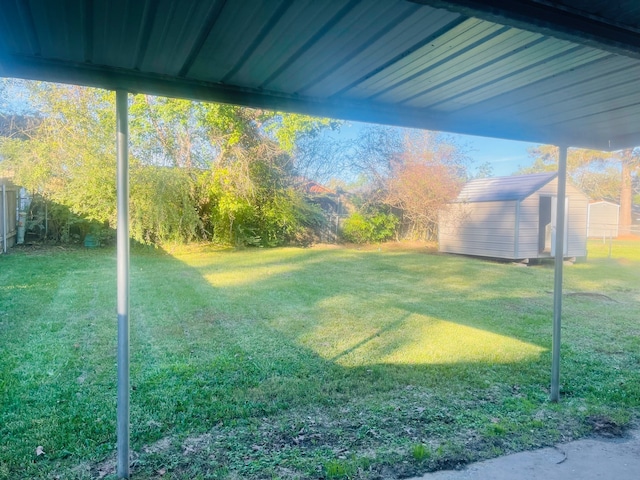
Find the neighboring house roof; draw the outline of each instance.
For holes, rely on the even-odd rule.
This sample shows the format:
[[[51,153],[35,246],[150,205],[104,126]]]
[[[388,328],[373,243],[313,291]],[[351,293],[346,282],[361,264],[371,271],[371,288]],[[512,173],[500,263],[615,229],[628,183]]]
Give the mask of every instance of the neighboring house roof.
[[[469,182],[465,185],[457,198],[456,202],[480,202],[521,200],[529,196],[552,180],[557,176],[557,172],[513,176],[476,179]]]
[[[308,194],[326,194],[335,195],[336,192],[312,180],[307,179],[303,178],[298,178],[297,181],[299,188],[303,191]]]
[[[599,200],[601,201],[591,201],[589,204],[589,206],[599,204],[608,204],[619,208],[620,205],[616,203],[604,200]]]
[[[332,190],[317,183],[313,182],[309,182],[306,186],[305,184],[305,189],[308,193],[321,194],[334,194],[336,193]]]

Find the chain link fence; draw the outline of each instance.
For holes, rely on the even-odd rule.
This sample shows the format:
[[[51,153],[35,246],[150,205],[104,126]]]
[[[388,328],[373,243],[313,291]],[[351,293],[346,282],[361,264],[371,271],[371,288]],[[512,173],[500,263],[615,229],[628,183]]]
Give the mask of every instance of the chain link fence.
[[[591,235],[588,242],[588,257],[597,258],[621,258],[636,259],[640,258],[640,224],[628,226],[621,226],[617,227],[617,232],[613,229],[603,230],[602,234],[596,237]]]

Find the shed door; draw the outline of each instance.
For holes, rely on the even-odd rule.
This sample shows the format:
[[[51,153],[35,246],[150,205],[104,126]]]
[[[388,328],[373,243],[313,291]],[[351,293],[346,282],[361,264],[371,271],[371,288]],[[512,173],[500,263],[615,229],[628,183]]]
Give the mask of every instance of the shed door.
[[[557,197],[553,196],[539,196],[539,220],[538,249],[539,253],[546,253],[551,256],[555,256],[555,240],[556,230],[557,208]],[[568,222],[565,222],[564,236],[564,254],[567,254],[568,241],[567,228]],[[568,214],[568,198],[566,198],[565,210]]]
[[[557,197],[553,196],[555,197],[551,197],[551,243],[550,248],[551,256],[554,257],[555,255],[556,230],[557,218]],[[569,199],[567,196],[565,199],[565,220],[564,231],[563,252],[563,256],[567,256],[568,246],[568,215],[569,209],[568,207]]]
[[[552,217],[551,212],[552,206],[551,197],[539,196],[539,213],[538,217],[539,221],[538,246],[539,253],[551,253],[551,223]]]

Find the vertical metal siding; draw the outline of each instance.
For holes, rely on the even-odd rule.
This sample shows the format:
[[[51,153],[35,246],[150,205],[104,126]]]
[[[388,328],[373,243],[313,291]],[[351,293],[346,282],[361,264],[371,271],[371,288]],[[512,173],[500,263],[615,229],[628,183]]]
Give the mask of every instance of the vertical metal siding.
[[[514,252],[516,208],[517,201],[501,201],[495,202],[459,203],[449,205],[449,209],[441,213],[441,222],[439,228],[439,251],[444,252],[498,258],[515,259]]]
[[[588,205],[588,236],[601,238],[618,236],[619,215],[619,206],[608,202],[597,202]]]
[[[295,60],[285,72],[271,82],[270,87],[275,90],[284,90],[289,89],[300,93],[305,92],[315,87],[323,80],[333,76],[334,72],[351,61],[377,41],[418,13],[420,6],[408,2],[399,5],[393,2],[383,4],[374,16],[370,14],[371,2],[363,2],[358,4],[346,15],[321,39],[307,50],[304,55]]]

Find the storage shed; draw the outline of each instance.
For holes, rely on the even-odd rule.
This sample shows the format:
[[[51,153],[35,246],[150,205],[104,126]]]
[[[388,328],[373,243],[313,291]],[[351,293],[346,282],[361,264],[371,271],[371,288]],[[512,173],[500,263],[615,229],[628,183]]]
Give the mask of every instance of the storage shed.
[[[597,201],[589,204],[588,209],[588,237],[609,238],[614,238],[618,236],[619,216],[620,205],[606,201]]]
[[[546,173],[472,180],[464,186],[457,199],[441,212],[439,224],[439,250],[443,252],[508,259],[550,258],[555,256],[555,233],[557,202],[557,173]],[[574,186],[567,184],[567,219],[565,233],[565,257],[585,257],[586,252],[588,197]]]

